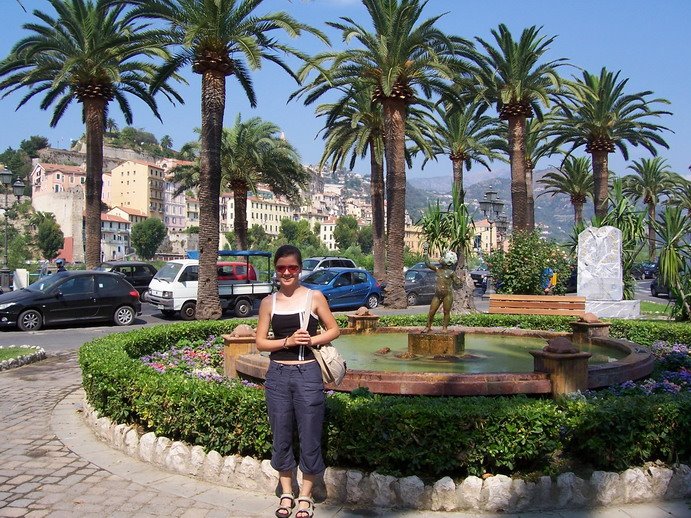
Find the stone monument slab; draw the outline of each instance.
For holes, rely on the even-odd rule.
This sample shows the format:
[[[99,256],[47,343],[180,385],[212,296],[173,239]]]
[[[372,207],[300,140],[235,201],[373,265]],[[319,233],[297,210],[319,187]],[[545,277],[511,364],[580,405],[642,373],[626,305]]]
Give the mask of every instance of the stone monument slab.
[[[577,292],[579,296],[585,296],[588,300],[609,301],[621,301],[623,297],[623,276],[621,259],[622,247],[621,231],[614,227],[607,226],[603,227],[588,227],[579,235],[578,244],[578,269]]]

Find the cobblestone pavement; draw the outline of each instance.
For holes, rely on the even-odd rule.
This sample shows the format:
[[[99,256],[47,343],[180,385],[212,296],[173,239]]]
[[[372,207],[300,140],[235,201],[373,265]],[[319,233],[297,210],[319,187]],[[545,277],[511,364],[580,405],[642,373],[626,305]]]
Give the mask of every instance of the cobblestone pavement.
[[[257,494],[221,487],[162,471],[150,465],[134,460],[98,441],[82,421],[79,412],[83,393],[80,388],[80,376],[75,352],[57,354],[40,362],[0,373],[0,517],[163,517],[273,517],[277,500],[271,495]],[[344,518],[371,516],[394,517],[443,517],[564,518],[686,518],[691,516],[687,502],[678,501],[603,509],[494,515],[465,513],[443,513],[385,510],[347,509],[339,506],[317,505],[317,518],[335,517]]]

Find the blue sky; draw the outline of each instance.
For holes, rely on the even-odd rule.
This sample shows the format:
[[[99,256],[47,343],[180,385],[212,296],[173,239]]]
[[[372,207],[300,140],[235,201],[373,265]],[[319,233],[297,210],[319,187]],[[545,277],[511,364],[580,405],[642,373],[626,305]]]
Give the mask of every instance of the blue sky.
[[[674,113],[659,122],[673,131],[664,133],[670,149],[660,149],[659,154],[667,159],[672,169],[684,175],[689,176],[691,133],[691,62],[688,57],[691,41],[688,21],[691,17],[691,3],[687,0],[581,0],[575,1],[519,0],[487,0],[480,2],[460,0],[429,0],[425,13],[425,18],[446,12],[439,25],[444,31],[468,38],[490,38],[490,30],[500,23],[507,24],[517,39],[523,28],[533,25],[542,26],[543,35],[557,36],[548,55],[549,59],[565,57],[574,65],[596,73],[604,66],[613,71],[621,70],[621,78],[629,78],[628,93],[652,90],[655,96],[671,100],[668,110]],[[245,118],[259,116],[278,124],[301,154],[305,164],[318,162],[322,149],[322,141],[316,136],[322,122],[314,116],[314,109],[296,101],[286,102],[295,85],[285,73],[272,63],[266,63],[262,69],[252,74],[259,107],[251,109],[238,83],[231,77],[228,82],[225,121],[229,126],[239,112]],[[22,138],[35,134],[47,136],[53,146],[63,147],[83,133],[80,104],[74,103],[55,129],[49,127],[50,112],[40,111],[38,98],[16,111],[19,94],[0,99],[0,151],[9,146],[17,147]],[[190,85],[180,85],[179,90],[187,102],[181,106],[172,106],[162,97],[159,102],[163,122],[158,121],[140,101],[131,100],[135,115],[134,126],[152,132],[159,138],[166,134],[171,135],[175,148],[195,138],[194,128],[200,125],[200,77],[188,70],[185,75]],[[342,16],[351,17],[367,25],[366,13],[359,0],[266,0],[257,13],[285,10],[298,19],[327,31],[335,48],[344,48],[339,35],[326,27],[324,22]],[[15,0],[0,0],[0,14],[4,22],[4,35],[0,41],[0,56],[6,56],[13,44],[25,34],[21,26],[35,17],[30,14],[33,9],[49,7],[47,0],[20,0],[29,12],[25,13]],[[430,162],[422,172],[418,162],[408,174],[434,176],[450,174],[450,161],[442,157],[437,163]],[[307,53],[315,53],[324,49],[323,45],[310,35],[289,43]],[[628,163],[616,152],[610,156],[610,168],[618,174],[626,174]],[[630,160],[650,156],[645,149],[629,147]],[[122,128],[125,124],[122,116],[112,104],[110,115]],[[364,162],[355,168],[365,174],[369,167]],[[509,169],[505,164],[495,163],[494,168],[498,171]],[[549,159],[538,164],[538,169],[554,164]]]

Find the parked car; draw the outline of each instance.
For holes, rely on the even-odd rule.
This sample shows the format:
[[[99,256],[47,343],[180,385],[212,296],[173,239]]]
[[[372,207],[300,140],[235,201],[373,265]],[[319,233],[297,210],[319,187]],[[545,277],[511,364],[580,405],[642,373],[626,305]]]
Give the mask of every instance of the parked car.
[[[565,288],[566,293],[577,293],[577,268],[573,267],[571,271],[570,275],[566,283],[566,290]]]
[[[416,263],[412,266],[408,268],[404,268],[404,271],[413,270],[430,270],[427,266],[425,262],[420,262]],[[437,262],[433,262],[430,264],[432,264],[436,267],[440,267],[441,263]]]
[[[480,287],[486,285],[486,279],[489,274],[489,270],[486,264],[481,264],[475,269],[469,272],[474,283],[476,287]]]
[[[405,275],[405,288],[408,306],[414,306],[420,304],[425,304],[430,302],[434,296],[436,284],[436,272],[427,268],[425,269],[409,269]]]
[[[149,284],[158,271],[155,267],[145,262],[135,261],[106,261],[99,265],[96,270],[101,271],[118,273],[124,276],[129,283],[136,288],[140,295],[144,293],[148,288]]]
[[[36,331],[47,325],[63,322],[90,321],[112,321],[117,325],[131,325],[136,315],[141,314],[141,304],[138,291],[120,274],[101,271],[88,270],[59,272],[43,278],[23,289],[0,295],[0,326],[16,326],[23,331]]]
[[[315,271],[302,280],[302,284],[311,289],[322,291],[332,309],[365,306],[372,308],[377,307],[383,299],[383,290],[379,282],[367,271],[355,268],[331,268]]]
[[[641,274],[643,279],[651,279],[657,276],[657,272],[658,268],[657,262],[641,262]]]
[[[654,297],[658,297],[661,295],[665,295],[669,296],[669,288],[663,283],[659,277],[657,277],[652,280],[650,287],[651,295]]]
[[[303,260],[302,265],[302,271],[300,275],[301,280],[313,272],[321,269],[332,268],[357,268],[357,267],[353,260],[345,257],[325,257],[311,257]]]
[[[245,280],[256,281],[258,277],[255,267],[251,263],[249,264],[245,262],[236,261],[232,262],[218,262],[217,265],[218,281],[227,280],[233,281],[234,280]]]

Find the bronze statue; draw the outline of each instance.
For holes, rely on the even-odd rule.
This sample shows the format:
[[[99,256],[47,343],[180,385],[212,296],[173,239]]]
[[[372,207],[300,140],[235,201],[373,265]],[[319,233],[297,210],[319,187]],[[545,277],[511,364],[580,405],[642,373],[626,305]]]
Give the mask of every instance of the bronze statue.
[[[454,267],[457,261],[457,256],[455,252],[451,251],[447,251],[443,256],[441,260],[441,264],[438,268],[429,262],[429,258],[427,255],[425,261],[426,266],[436,272],[436,281],[435,294],[430,305],[428,317],[427,325],[423,332],[430,332],[434,316],[438,310],[439,306],[443,304],[443,331],[447,331],[453,302],[453,287],[458,288],[462,286],[462,280],[455,274]]]

